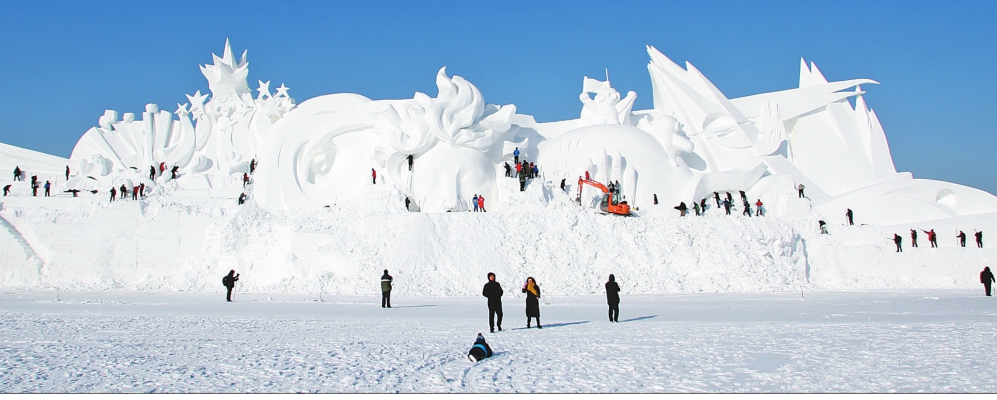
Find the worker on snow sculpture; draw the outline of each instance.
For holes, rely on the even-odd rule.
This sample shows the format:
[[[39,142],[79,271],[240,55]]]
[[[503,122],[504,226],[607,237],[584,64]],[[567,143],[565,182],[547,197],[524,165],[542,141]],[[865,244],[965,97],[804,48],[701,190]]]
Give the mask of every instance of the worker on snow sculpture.
[[[491,357],[493,353],[490,347],[486,342],[485,339],[481,333],[478,333],[475,341],[472,347],[468,353],[468,358],[473,362],[477,362],[483,359]]]
[[[853,213],[851,209],[847,209],[847,210],[845,214],[849,225],[854,225],[853,218]]]
[[[976,242],[979,248],[983,248],[982,238],[983,234],[982,231],[977,231],[976,230],[975,235]]]
[[[171,170],[171,179],[176,179],[178,175],[179,166],[173,166]]]
[[[731,215],[730,213],[731,207],[731,203],[729,199],[725,199],[722,203],[723,206],[725,210],[726,215]]]
[[[680,204],[673,208],[680,211],[680,216],[685,216],[687,211],[687,207],[685,203],[684,202],[680,202]]]
[[[519,162],[520,151],[517,146],[513,152],[514,158],[514,163],[518,164]]]
[[[3,196],[6,197],[10,192],[11,186],[13,185],[9,184],[3,187]]]
[[[377,174],[375,169],[372,168],[372,184],[376,184],[376,178]]]
[[[912,242],[912,247],[916,248],[917,246],[918,248],[917,241],[917,234],[915,229],[910,229]]]
[[[504,293],[500,285],[496,280],[496,275],[490,271],[487,275],[488,282],[483,287],[482,295],[488,299],[487,302],[489,313],[489,324],[491,332],[494,332],[497,325],[500,332],[503,315],[501,297]]]
[[[751,217],[751,212],[749,203],[745,198],[742,203],[743,209],[742,215],[747,215],[745,216]]]
[[[805,187],[802,183],[798,185],[798,198],[805,198],[804,191]]]
[[[618,322],[620,297],[619,296],[620,288],[618,284],[615,280],[615,276],[610,273],[608,282],[605,285],[607,297],[607,301],[609,306],[609,316],[610,322]]]
[[[936,236],[936,234],[932,228],[930,231],[924,231],[928,236],[929,241],[930,245],[934,248],[937,247]]]
[[[393,278],[388,274],[388,270],[386,268],[381,278],[382,304],[382,308],[391,308],[390,301],[390,293],[392,288],[392,284]]]
[[[478,196],[476,193],[473,197],[471,203],[472,201],[473,212],[478,212],[479,207]]]
[[[714,192],[714,198],[716,202],[716,206],[719,208],[721,205],[721,201],[718,192]]]
[[[755,202],[756,210],[756,216],[763,216],[763,212],[762,208],[763,204],[760,199],[757,199],[756,204]]]
[[[222,281],[227,290],[226,298],[227,302],[231,302],[231,295],[234,288],[235,284],[239,279],[239,274],[236,274],[234,270],[230,270],[230,272],[224,277]]]
[[[985,288],[986,296],[991,296],[991,289],[992,283],[996,281],[993,274],[990,270],[988,266],[986,266],[980,275],[981,283],[983,283]]]
[[[537,329],[543,329],[540,322],[539,297],[541,296],[539,286],[535,281],[533,277],[528,277],[521,291],[526,294],[526,306],[527,328],[530,328],[531,318],[536,318],[537,322]]]
[[[110,201],[114,202],[116,195],[117,191],[116,190],[113,186],[110,191]]]
[[[826,226],[826,222],[822,220],[820,220],[818,221],[819,225],[819,229],[821,234],[828,234],[827,228]]]
[[[966,234],[962,231],[960,230],[957,236],[957,237],[959,240],[960,247],[965,247],[966,241]]]
[[[893,240],[897,248],[896,252],[902,252],[902,237],[898,234],[895,233]]]

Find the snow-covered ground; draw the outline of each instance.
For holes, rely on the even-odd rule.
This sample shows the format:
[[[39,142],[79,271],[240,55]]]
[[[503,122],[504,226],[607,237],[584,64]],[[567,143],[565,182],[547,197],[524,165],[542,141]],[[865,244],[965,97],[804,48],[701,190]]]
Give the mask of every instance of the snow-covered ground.
[[[550,296],[541,307],[544,329],[525,330],[524,302],[515,285],[506,281],[504,332],[489,334],[484,297],[396,297],[392,309],[380,309],[379,297],[345,296],[271,295],[236,292],[234,303],[224,303],[224,293],[97,293],[7,292],[0,294],[0,387],[5,392],[996,392],[997,300],[983,296],[982,290],[930,290],[838,293],[799,293],[623,295],[619,325],[609,323],[603,296]],[[477,332],[483,332],[497,356],[472,365],[464,356]]]

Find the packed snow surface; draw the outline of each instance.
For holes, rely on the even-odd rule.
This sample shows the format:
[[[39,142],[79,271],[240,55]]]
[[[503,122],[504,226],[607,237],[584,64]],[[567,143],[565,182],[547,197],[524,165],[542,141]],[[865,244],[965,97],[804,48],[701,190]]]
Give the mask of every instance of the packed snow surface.
[[[604,296],[541,297],[542,329],[525,329],[524,300],[510,281],[505,286],[503,332],[489,333],[484,297],[396,297],[390,310],[378,307],[379,297],[250,294],[237,291],[233,303],[224,303],[224,294],[7,292],[0,294],[0,383],[3,392],[707,392],[995,392],[995,302],[978,290],[890,291],[886,292],[642,295],[623,294],[619,324],[609,323]],[[483,332],[496,356],[475,364],[464,358],[478,332]]]

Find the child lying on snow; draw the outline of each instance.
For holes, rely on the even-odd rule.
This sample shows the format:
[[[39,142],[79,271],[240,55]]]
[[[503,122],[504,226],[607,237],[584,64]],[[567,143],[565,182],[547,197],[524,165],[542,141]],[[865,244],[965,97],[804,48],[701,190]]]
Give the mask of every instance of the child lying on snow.
[[[468,359],[473,362],[476,362],[486,358],[491,357],[493,353],[490,347],[486,342],[482,334],[478,333],[476,340],[473,345],[468,354]]]

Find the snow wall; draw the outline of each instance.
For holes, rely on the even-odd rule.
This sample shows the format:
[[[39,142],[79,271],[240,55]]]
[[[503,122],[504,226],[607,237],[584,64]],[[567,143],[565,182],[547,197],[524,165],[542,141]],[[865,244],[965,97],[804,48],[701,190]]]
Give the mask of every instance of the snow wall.
[[[993,232],[997,226],[997,216],[987,215],[908,227],[848,226],[832,221],[830,235],[819,235],[809,201],[786,196],[768,203],[773,210],[768,217],[727,216],[713,207],[702,217],[679,217],[677,211],[664,205],[642,208],[635,217],[608,216],[580,206],[550,183],[535,183],[511,196],[511,203],[492,206],[487,213],[414,213],[403,210],[401,192],[378,184],[353,198],[318,210],[266,211],[251,200],[241,207],[235,204],[238,188],[229,193],[183,190],[168,184],[157,196],[108,203],[103,195],[53,198],[4,197],[0,224],[0,287],[8,290],[113,291],[124,290],[222,292],[221,277],[233,268],[241,274],[238,291],[273,293],[377,294],[383,268],[395,277],[395,296],[479,296],[487,272],[495,272],[509,295],[517,296],[525,277],[534,276],[548,296],[601,294],[608,274],[615,273],[625,293],[640,294],[712,292],[827,291],[899,288],[976,288],[981,267],[997,259],[997,248],[974,248],[972,228]],[[926,235],[920,234],[921,249],[909,249],[909,228],[937,229],[941,249],[928,249]],[[970,248],[954,247],[957,228],[968,231]],[[905,253],[894,253],[893,232],[903,234]]]

